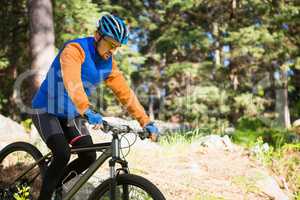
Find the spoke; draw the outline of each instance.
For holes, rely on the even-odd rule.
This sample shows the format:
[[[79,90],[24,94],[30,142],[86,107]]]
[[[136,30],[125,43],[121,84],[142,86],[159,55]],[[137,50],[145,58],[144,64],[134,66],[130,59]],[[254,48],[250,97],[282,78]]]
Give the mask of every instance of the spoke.
[[[131,185],[127,185],[128,187],[128,196],[129,198],[125,200],[151,200],[152,200],[148,193],[147,193],[142,189],[136,186]],[[116,200],[124,200],[124,185],[119,185],[117,186],[116,195]],[[109,200],[109,191],[100,199],[103,200]]]

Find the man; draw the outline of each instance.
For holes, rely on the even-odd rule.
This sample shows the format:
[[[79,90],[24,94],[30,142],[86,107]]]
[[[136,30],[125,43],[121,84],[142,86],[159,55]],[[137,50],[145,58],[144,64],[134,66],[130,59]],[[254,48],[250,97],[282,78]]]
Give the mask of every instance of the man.
[[[92,139],[82,121],[82,117],[85,117],[89,123],[94,125],[94,129],[100,129],[103,117],[98,113],[92,111],[88,96],[90,96],[94,87],[103,81],[114,93],[118,99],[127,109],[132,116],[137,119],[141,126],[146,128],[150,134],[150,140],[156,141],[158,134],[158,130],[146,114],[132,90],[129,87],[120,71],[118,69],[115,61],[112,56],[116,49],[128,41],[128,29],[123,20],[110,14],[106,14],[99,19],[97,29],[93,37],[89,37],[77,39],[65,43],[54,60],[47,74],[46,78],[41,85],[32,102],[32,106],[35,112],[32,117],[33,122],[44,141],[51,150],[53,154],[53,159],[45,174],[39,198],[39,200],[50,200],[55,189],[60,187],[63,181],[65,182],[74,177],[69,173],[73,171],[80,173],[87,169],[91,163],[95,161],[96,157],[96,152],[83,152],[78,154],[78,158],[67,165],[70,158],[70,152],[69,143],[73,146],[93,144]]]

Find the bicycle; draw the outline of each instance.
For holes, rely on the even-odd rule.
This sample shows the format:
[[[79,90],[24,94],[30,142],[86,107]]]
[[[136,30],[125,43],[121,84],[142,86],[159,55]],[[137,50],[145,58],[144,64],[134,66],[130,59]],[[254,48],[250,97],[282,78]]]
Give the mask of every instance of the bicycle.
[[[80,177],[65,195],[62,200],[71,200],[79,190],[102,165],[110,157],[109,164],[110,177],[95,188],[88,198],[88,200],[117,200],[142,199],[165,200],[164,196],[156,186],[148,180],[138,175],[130,174],[128,166],[128,163],[125,158],[121,158],[121,140],[127,133],[134,133],[142,139],[148,138],[149,134],[145,129],[139,131],[135,131],[127,125],[123,125],[118,127],[110,124],[106,121],[103,122],[103,131],[112,134],[112,142],[98,143],[87,146],[71,147],[71,155],[79,152],[95,150],[102,153],[101,154]],[[41,152],[34,146],[25,142],[15,142],[4,147],[0,152],[0,167],[1,171],[9,176],[9,173],[14,174],[16,170],[20,170],[15,178],[8,177],[8,181],[2,181],[2,187],[0,179],[0,195],[1,199],[4,199],[25,187],[30,189],[31,194],[30,198],[36,198],[38,195],[44,173],[45,173],[46,168],[51,161],[52,155],[50,152],[43,156]],[[11,155],[15,157],[5,162],[5,159]],[[26,159],[26,163],[19,162],[19,160],[24,157]],[[14,172],[9,172],[10,165],[14,167]],[[120,168],[116,168],[116,164],[120,164]],[[25,156],[21,155],[19,153],[25,153]],[[29,161],[29,157],[31,157],[32,161]],[[137,136],[136,137],[134,143],[136,142]],[[16,156],[19,156],[16,161]],[[128,148],[132,145],[131,143]]]

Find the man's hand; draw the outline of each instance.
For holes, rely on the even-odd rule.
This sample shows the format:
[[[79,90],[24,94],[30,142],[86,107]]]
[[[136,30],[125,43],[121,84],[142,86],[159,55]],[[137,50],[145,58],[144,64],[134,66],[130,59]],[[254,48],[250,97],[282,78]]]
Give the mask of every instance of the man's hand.
[[[158,128],[153,124],[155,123],[152,122],[148,123],[145,127],[145,128],[148,132],[150,134],[149,139],[150,137],[151,141],[156,142],[158,141],[159,133]]]
[[[89,123],[89,124],[96,125],[92,128],[95,130],[98,130],[103,128],[103,123],[102,125],[103,121],[102,116],[98,113],[95,112],[90,109],[88,109],[84,114],[86,117]]]

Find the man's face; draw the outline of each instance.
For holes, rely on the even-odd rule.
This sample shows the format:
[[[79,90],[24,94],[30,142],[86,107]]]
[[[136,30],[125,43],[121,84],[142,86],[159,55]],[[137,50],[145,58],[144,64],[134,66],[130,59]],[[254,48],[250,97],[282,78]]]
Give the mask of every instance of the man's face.
[[[102,58],[106,60],[109,59],[116,50],[117,48],[121,46],[121,44],[113,39],[109,37],[102,37],[98,43],[97,48],[98,53],[100,56]]]

